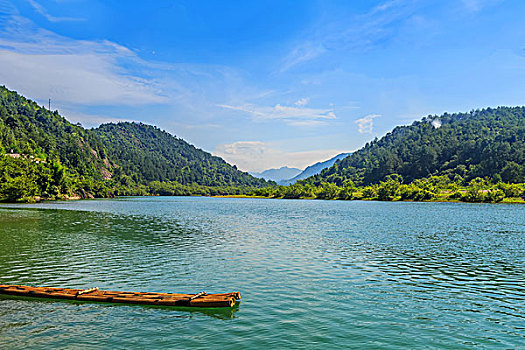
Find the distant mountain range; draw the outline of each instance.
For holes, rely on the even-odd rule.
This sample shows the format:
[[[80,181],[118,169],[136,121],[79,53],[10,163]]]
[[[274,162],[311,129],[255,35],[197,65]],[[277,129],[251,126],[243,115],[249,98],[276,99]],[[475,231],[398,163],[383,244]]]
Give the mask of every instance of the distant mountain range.
[[[321,171],[334,165],[336,161],[345,158],[352,153],[341,153],[328,160],[321,162],[316,163],[306,168],[301,172],[294,177],[285,180],[277,181],[280,185],[287,185],[295,183],[297,181],[305,179],[311,176],[319,174]]]
[[[286,166],[276,169],[269,169],[259,173],[250,173],[251,175],[268,180],[274,181],[281,185],[287,185],[295,183],[297,181],[305,179],[311,176],[319,174],[321,171],[334,165],[336,161],[347,157],[351,153],[341,153],[326,161],[316,163],[307,167],[303,170],[296,168],[290,168]]]
[[[284,180],[289,179],[301,173],[303,170],[296,168],[291,168],[284,166],[278,169],[269,169],[259,173],[249,173],[253,176],[264,179],[274,181],[279,183]]]

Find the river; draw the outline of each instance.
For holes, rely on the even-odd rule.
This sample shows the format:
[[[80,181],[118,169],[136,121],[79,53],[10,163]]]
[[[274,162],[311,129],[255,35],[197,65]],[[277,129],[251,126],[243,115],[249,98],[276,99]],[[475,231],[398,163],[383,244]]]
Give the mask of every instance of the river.
[[[242,300],[233,310],[207,309],[200,310],[23,299],[0,297],[0,348],[145,349],[183,348],[251,349],[264,348],[306,349],[355,348],[401,349],[412,348],[469,349],[476,348],[525,348],[525,205],[490,204],[285,200],[190,197],[134,197],[127,198],[0,206],[0,284],[14,284],[135,291],[197,293],[241,292]]]

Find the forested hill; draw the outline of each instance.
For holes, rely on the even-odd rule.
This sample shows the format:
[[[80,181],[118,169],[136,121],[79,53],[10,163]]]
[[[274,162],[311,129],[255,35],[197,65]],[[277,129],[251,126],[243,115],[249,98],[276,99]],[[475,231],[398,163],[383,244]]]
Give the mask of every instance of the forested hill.
[[[405,182],[434,175],[447,175],[451,181],[464,182],[478,177],[483,178],[488,177],[492,180],[516,183],[525,182],[525,107],[500,107],[473,111],[469,113],[445,114],[438,116],[429,116],[408,126],[397,127],[381,139],[368,143],[361,149],[353,153],[317,175],[306,180],[309,183],[331,182],[340,185],[349,180],[353,181],[356,185],[367,185],[381,181],[391,174],[400,174]]]
[[[213,156],[155,127],[135,123],[106,124],[94,130],[70,123],[56,111],[52,112],[15,92],[0,85],[0,201],[30,201],[38,197],[46,198],[89,197],[108,197],[116,195],[145,195],[150,194],[173,195],[192,195],[235,194],[244,193],[256,187],[272,185],[238,170],[221,159]]]
[[[79,126],[72,124],[55,112],[51,112],[1,85],[0,90],[0,200],[30,200],[36,196],[51,198],[64,195],[73,195],[88,196],[87,191],[98,192],[103,196],[109,193],[103,185],[111,175],[111,165],[106,157],[103,145],[94,133]]]
[[[101,179],[106,171],[101,171],[108,165],[102,144],[96,135],[78,125],[71,124],[56,112],[51,112],[44,108],[39,107],[36,103],[21,96],[1,86],[0,91],[0,155],[5,153],[31,155],[35,157],[47,158],[51,161],[58,161],[77,175],[94,176]]]
[[[267,182],[240,171],[235,166],[231,166],[222,159],[196,148],[183,140],[153,126],[137,123],[122,122],[117,124],[111,123],[102,125],[94,130],[106,148],[109,158],[114,160],[119,166],[118,173],[132,174],[136,182],[143,183],[154,181],[171,181],[186,185],[197,184],[205,186],[268,186]]]

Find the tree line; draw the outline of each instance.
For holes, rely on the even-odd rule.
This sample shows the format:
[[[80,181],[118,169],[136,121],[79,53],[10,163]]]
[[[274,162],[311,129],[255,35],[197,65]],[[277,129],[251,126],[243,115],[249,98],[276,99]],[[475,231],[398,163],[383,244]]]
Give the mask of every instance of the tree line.
[[[525,202],[525,183],[515,183],[495,182],[488,178],[475,178],[466,183],[450,181],[449,176],[431,176],[427,178],[419,179],[404,184],[402,176],[395,174],[387,175],[385,180],[378,183],[365,186],[356,186],[350,179],[340,186],[332,182],[323,182],[319,184],[313,184],[306,181],[287,186],[281,186],[270,188],[259,188],[252,191],[250,195],[271,198],[294,199],[355,200],[404,201],[443,201],[482,202],[494,203],[503,202]]]

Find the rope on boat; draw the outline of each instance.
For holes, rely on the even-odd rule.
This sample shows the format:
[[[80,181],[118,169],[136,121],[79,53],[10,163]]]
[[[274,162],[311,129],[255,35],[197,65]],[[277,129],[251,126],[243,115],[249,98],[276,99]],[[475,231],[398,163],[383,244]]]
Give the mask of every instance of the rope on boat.
[[[190,301],[200,297],[203,296],[207,295],[208,294],[204,291],[202,292],[201,292],[193,296],[191,296],[189,300],[190,300]]]
[[[99,289],[98,287],[94,287],[94,288],[87,289],[78,291],[76,294],[77,296],[80,295],[93,292],[96,291],[100,290]]]

